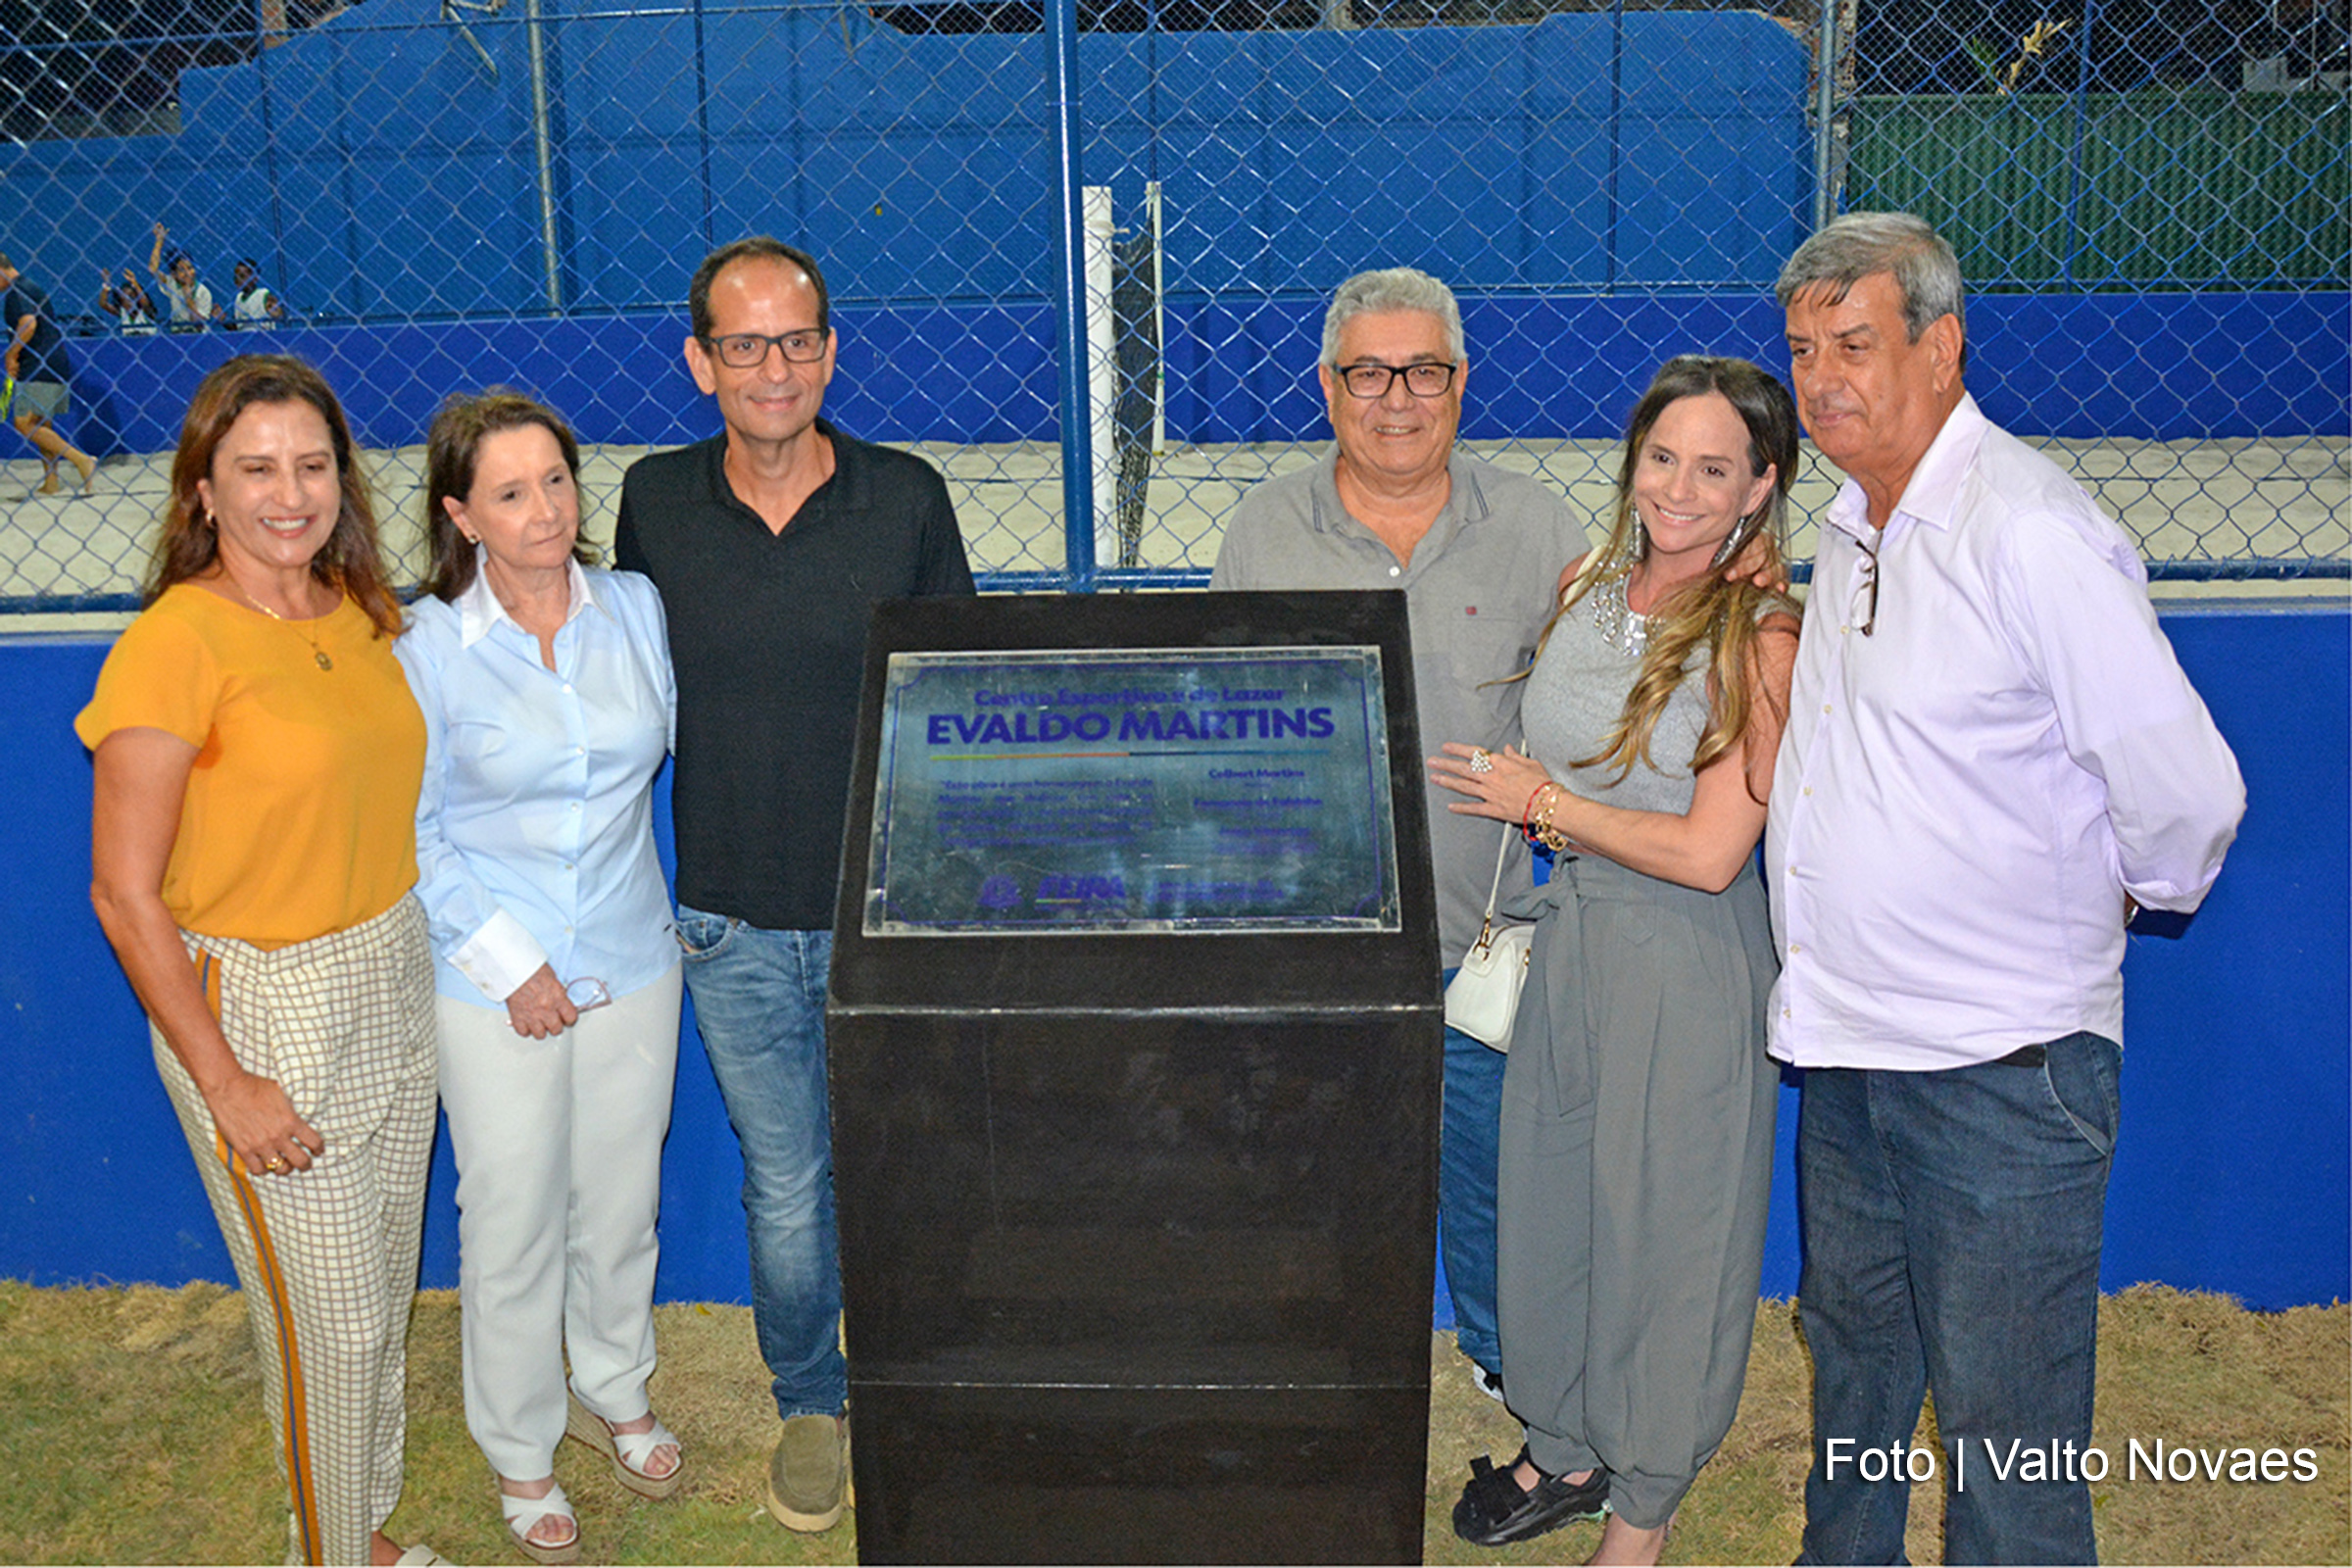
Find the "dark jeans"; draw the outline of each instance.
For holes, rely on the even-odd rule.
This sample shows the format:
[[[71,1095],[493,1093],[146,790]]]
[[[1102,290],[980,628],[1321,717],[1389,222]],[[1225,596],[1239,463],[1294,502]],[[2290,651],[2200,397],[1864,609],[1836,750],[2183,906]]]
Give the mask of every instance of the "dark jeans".
[[[824,1013],[832,942],[831,931],[778,931],[681,906],[676,918],[698,1028],[742,1152],[755,1326],[781,1417],[842,1413],[846,1399],[846,1364],[839,1346],[841,1292],[831,1163]]]
[[[1812,1068],[1803,1084],[1797,1162],[1806,1258],[1800,1280],[1801,1319],[1814,1364],[1814,1452],[1800,1563],[1900,1563],[1909,1488],[1898,1474],[1867,1482],[1850,1461],[1829,1475],[1828,1442],[1850,1438],[1854,1451],[1908,1442],[1931,1387],[1943,1446],[1936,1472],[1952,1487],[1956,1445],[1967,1444],[1965,1488],[1947,1495],[1945,1560],[1955,1563],[2088,1563],[2097,1560],[2087,1486],[2077,1480],[1997,1481],[1984,1445],[2090,1443],[2103,1204],[2118,1120],[2119,1047],[2100,1036],[2082,1032],[2047,1044],[2041,1066],[1991,1063],[1935,1072]]]
[[[1496,1324],[1496,1206],[1501,1087],[1508,1056],[1448,1026],[1444,1035],[1444,1093],[1441,1133],[1439,1211],[1445,1272],[1453,1310],[1459,1350],[1483,1368],[1499,1375],[1500,1361]],[[1448,967],[1443,978],[1449,982],[1455,971]]]

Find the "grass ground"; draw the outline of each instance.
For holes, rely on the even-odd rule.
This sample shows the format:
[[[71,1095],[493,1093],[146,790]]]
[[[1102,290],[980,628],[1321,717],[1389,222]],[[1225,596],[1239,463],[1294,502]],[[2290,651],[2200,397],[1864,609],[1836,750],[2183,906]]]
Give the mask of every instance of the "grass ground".
[[[49,1290],[0,1280],[0,1562],[270,1562],[282,1556],[283,1520],[240,1298],[219,1287]],[[2225,1298],[2143,1286],[2102,1303],[2098,1443],[2116,1462],[2108,1482],[2092,1487],[2103,1557],[2115,1563],[2344,1563],[2352,1558],[2352,1306],[2253,1314]],[[821,1537],[797,1537],[772,1524],[760,1505],[764,1453],[773,1433],[746,1308],[686,1304],[661,1307],[656,1405],[687,1441],[694,1477],[674,1499],[649,1504],[619,1490],[600,1461],[573,1444],[558,1456],[558,1473],[580,1510],[590,1563],[854,1562],[854,1520]],[[1753,1361],[1738,1423],[1686,1503],[1668,1551],[1670,1562],[1786,1563],[1797,1547],[1808,1447],[1807,1364],[1789,1302],[1760,1302]],[[459,1563],[521,1562],[503,1535],[487,1470],[463,1427],[455,1294],[420,1296],[411,1337],[409,1482],[392,1534],[430,1543]],[[1515,1451],[1517,1433],[1502,1410],[1474,1391],[1448,1335],[1434,1336],[1426,1557],[1433,1563],[1578,1561],[1592,1548],[1598,1527],[1584,1525],[1504,1551],[1478,1551],[1451,1536],[1448,1513],[1472,1454]],[[2125,1475],[2129,1441],[2314,1451],[2319,1478],[2309,1483],[2161,1482]],[[1940,1559],[1940,1499],[1925,1488],[1914,1490],[1909,1553],[1915,1562]]]

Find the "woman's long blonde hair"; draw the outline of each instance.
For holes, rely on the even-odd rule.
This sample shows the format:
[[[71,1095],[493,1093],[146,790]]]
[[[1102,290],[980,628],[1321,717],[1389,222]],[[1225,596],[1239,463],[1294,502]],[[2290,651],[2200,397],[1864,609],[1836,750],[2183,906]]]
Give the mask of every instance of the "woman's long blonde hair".
[[[1610,538],[1585,560],[1538,643],[1538,659],[1561,615],[1598,586],[1624,577],[1647,555],[1648,541],[1633,500],[1637,465],[1653,425],[1669,406],[1687,397],[1721,394],[1746,425],[1751,479],[1773,469],[1774,484],[1758,511],[1741,519],[1708,572],[1675,590],[1648,613],[1646,648],[1622,712],[1599,751],[1571,767],[1613,766],[1612,783],[1623,779],[1637,762],[1651,766],[1651,739],[1658,719],[1702,642],[1710,662],[1710,720],[1688,766],[1693,774],[1741,743],[1751,719],[1750,682],[1743,676],[1755,662],[1759,618],[1770,605],[1793,609],[1785,596],[1757,588],[1747,574],[1727,582],[1721,570],[1753,540],[1760,542],[1772,568],[1783,566],[1786,542],[1787,502],[1798,461],[1798,422],[1792,396],[1778,378],[1743,359],[1682,355],[1662,366],[1631,415],[1621,462]]]

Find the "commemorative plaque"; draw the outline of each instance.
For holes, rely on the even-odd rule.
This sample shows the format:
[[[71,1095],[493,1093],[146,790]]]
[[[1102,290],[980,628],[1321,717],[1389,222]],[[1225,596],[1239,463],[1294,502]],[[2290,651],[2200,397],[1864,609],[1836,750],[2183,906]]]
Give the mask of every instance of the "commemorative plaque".
[[[868,935],[1007,932],[1400,929],[1380,649],[1362,647],[1253,650],[1144,649],[1074,657],[1069,651],[902,653],[889,657],[863,932]]]
[[[903,601],[877,607],[869,641],[828,1012],[835,1171],[850,1364],[858,1540],[861,1561],[1418,1561],[1422,1527],[1443,1004],[1403,597],[1314,592]]]

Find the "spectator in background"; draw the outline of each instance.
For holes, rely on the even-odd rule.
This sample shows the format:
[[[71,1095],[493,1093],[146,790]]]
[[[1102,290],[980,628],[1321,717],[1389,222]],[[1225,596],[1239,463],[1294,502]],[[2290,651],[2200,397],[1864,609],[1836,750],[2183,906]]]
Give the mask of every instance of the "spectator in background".
[[[66,414],[69,402],[68,379],[71,366],[63,336],[52,317],[46,294],[26,281],[8,256],[0,253],[0,334],[5,334],[5,375],[12,391],[4,406],[16,430],[41,454],[44,475],[38,493],[55,495],[60,489],[58,469],[61,459],[73,462],[87,491],[95,471],[96,462],[68,442],[54,422]]]
[[[171,307],[172,323],[174,329],[196,329],[219,320],[221,317],[209,288],[198,280],[193,261],[183,251],[172,250],[166,270],[167,226],[159,221],[154,226],[154,242],[148,266],[152,275],[156,277]]]
[[[234,269],[235,293],[232,301],[230,325],[239,328],[265,330],[272,329],[286,318],[282,301],[273,291],[261,282],[256,265],[251,258],[238,260]]]
[[[122,269],[121,288],[115,287],[108,270],[101,268],[101,289],[97,302],[100,311],[115,319],[123,335],[153,335],[157,330],[155,318],[156,309],[151,298],[137,280],[134,270],[127,268]]]

